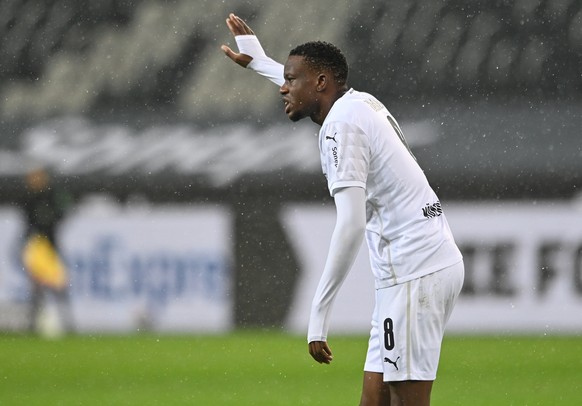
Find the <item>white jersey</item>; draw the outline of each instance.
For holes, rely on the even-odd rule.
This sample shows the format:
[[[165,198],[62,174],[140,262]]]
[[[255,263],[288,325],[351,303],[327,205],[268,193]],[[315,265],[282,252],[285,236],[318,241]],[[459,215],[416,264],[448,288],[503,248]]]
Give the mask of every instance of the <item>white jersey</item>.
[[[409,149],[396,122],[384,105],[371,95],[351,89],[334,103],[321,128],[319,138],[322,168],[331,194],[344,187],[360,187],[365,189],[367,197],[367,215],[366,238],[369,249],[371,265],[377,288],[388,287],[418,278],[457,263],[463,258],[455,243],[438,199]]]

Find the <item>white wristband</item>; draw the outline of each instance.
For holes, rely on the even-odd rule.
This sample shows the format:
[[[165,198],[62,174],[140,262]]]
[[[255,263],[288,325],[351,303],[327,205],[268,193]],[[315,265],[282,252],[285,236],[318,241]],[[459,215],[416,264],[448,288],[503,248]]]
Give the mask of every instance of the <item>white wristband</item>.
[[[240,53],[250,56],[252,59],[246,67],[267,78],[274,83],[280,86],[284,83],[283,66],[279,63],[268,57],[262,47],[258,39],[255,35],[239,35],[235,37]]]
[[[240,53],[248,55],[252,57],[253,59],[258,58],[266,57],[266,54],[261,45],[258,39],[255,35],[240,35],[234,36]]]

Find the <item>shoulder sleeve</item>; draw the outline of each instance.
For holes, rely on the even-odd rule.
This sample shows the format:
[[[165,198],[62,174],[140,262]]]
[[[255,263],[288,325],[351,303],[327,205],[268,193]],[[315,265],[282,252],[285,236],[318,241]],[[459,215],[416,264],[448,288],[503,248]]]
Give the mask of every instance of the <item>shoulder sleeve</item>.
[[[338,121],[327,124],[321,129],[320,136],[320,148],[322,169],[327,178],[330,194],[333,196],[338,189],[346,187],[360,187],[365,189],[368,175],[370,156],[369,139],[362,129],[351,123]]]

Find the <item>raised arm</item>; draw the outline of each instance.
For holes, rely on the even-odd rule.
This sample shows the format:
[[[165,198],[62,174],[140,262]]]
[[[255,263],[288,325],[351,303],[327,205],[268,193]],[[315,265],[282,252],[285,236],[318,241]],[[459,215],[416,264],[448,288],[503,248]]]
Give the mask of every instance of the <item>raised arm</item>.
[[[251,28],[239,17],[231,13],[226,20],[227,26],[236,40],[239,52],[236,52],[226,45],[222,45],[221,48],[228,58],[243,67],[248,68],[254,71],[280,86],[284,83],[283,72],[283,65],[275,61],[266,55],[258,39]]]

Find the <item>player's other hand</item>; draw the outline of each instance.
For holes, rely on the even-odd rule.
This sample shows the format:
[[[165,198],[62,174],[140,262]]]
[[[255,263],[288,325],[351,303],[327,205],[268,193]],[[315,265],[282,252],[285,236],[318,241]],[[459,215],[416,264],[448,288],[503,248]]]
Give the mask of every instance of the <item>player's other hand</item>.
[[[232,13],[231,13],[226,20],[226,24],[229,29],[234,36],[243,35],[254,35],[253,30],[246,24],[244,20]],[[233,61],[239,65],[246,68],[253,58],[251,56],[233,51],[231,48],[226,45],[222,45],[221,48],[226,55],[228,57]]]
[[[312,357],[319,363],[329,364],[333,360],[333,356],[331,350],[326,342],[322,341],[314,341],[309,343],[309,352]]]

